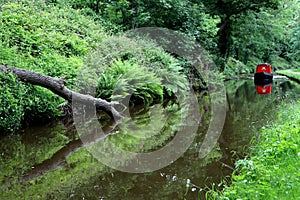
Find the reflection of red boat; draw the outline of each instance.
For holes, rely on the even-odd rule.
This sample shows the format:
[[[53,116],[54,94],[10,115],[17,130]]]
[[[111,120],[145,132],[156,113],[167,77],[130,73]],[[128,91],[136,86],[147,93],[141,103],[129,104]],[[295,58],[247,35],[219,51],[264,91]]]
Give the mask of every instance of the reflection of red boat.
[[[267,84],[269,85],[256,85],[256,89],[258,94],[268,94],[272,93],[272,84]]]
[[[273,77],[272,70],[272,66],[270,64],[264,63],[266,64],[261,64],[257,65],[256,72],[254,76],[254,81],[256,85],[260,85],[272,83]]]

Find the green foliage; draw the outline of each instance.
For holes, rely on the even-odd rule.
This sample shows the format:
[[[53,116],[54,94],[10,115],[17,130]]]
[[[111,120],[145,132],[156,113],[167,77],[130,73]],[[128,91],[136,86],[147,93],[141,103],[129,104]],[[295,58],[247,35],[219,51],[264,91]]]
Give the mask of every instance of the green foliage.
[[[269,8],[274,9],[278,7],[279,0],[273,0],[253,1],[249,1],[245,0],[241,1],[231,0],[221,1],[209,0],[207,1],[203,1],[203,3],[206,7],[208,12],[212,15],[218,15],[221,19],[219,26],[222,27],[218,30],[218,34],[219,39],[218,44],[219,52],[222,57],[227,58],[231,55],[232,47],[232,41],[233,33],[236,29],[235,25],[236,26],[242,25],[233,21],[238,18],[246,13],[259,12],[260,9],[267,9]],[[246,32],[242,34],[248,34],[253,32]],[[250,24],[253,25],[253,23]]]
[[[145,103],[149,104],[156,100],[162,100],[163,96],[163,87],[161,83],[161,79],[155,76],[155,74],[144,67],[128,61],[124,61],[116,60],[109,68],[105,68],[99,80],[98,89],[96,96],[107,99],[111,98],[116,101],[130,95],[134,96],[131,98],[136,98],[140,100]]]
[[[71,88],[77,74],[77,68],[82,64],[82,60],[89,51],[96,47],[99,42],[105,35],[103,26],[101,24],[97,25],[91,18],[83,16],[80,11],[74,10],[68,7],[61,8],[49,6],[43,1],[8,1],[2,8],[0,14],[0,63],[4,63],[13,66],[27,69],[51,76],[56,77],[66,77],[68,86]],[[57,109],[62,100],[48,90],[27,85],[16,80],[12,75],[1,73],[1,94],[0,98],[1,104],[0,108],[1,114],[0,130],[4,132],[11,132],[17,130],[26,122],[31,122],[38,119],[47,119],[58,115]]]
[[[221,17],[237,15],[250,10],[256,11],[260,11],[258,10],[263,7],[266,8],[277,8],[278,4],[279,4],[279,0],[264,0],[260,1],[256,0],[254,1],[242,0],[236,1],[238,0],[225,0],[219,1],[213,0],[209,0],[207,1],[203,1],[204,5],[205,5],[209,12],[218,15],[224,15]]]
[[[279,74],[284,75],[286,76],[294,79],[300,81],[300,69],[295,69],[293,70],[277,70],[276,72]]]
[[[252,71],[252,65],[263,62],[268,62],[279,68],[287,68],[291,62],[294,66],[298,63],[292,63],[298,60],[298,37],[299,1],[295,0],[289,0],[285,1],[277,0],[251,1],[237,1],[233,0],[219,1],[212,0],[204,1],[168,0],[160,1],[152,0],[148,1],[134,0],[110,1],[101,1],[97,0],[91,1],[86,0],[82,1],[66,0],[62,1],[52,1],[53,3],[65,6],[69,5],[76,9],[89,10],[89,15],[95,16],[102,16],[108,21],[122,26],[124,30],[140,27],[149,27],[151,26],[164,27],[175,30],[179,30],[198,40],[206,49],[215,54],[215,60],[222,72],[225,68],[225,64],[230,56],[248,66],[248,71]]]
[[[98,96],[110,99],[118,94],[120,98],[133,93],[133,99],[149,104],[156,100],[162,100],[162,96],[172,96],[178,92],[187,89],[188,82],[178,61],[151,42],[146,40],[138,39],[130,39],[123,37],[109,37],[103,41],[106,37],[105,28],[101,20],[97,18],[98,26],[90,17],[85,17],[87,11],[79,10],[74,10],[67,5],[55,2],[34,1],[33,3],[26,0],[16,2],[12,1],[5,4],[1,12],[1,31],[0,36],[1,40],[0,62],[20,68],[24,68],[54,77],[65,77],[67,81],[67,86],[71,88],[76,81],[77,72],[88,52],[97,49],[96,54],[91,55],[87,62],[89,66],[95,67],[96,63],[100,63],[96,59],[101,59],[100,65],[95,68],[103,68],[103,74],[97,74],[97,78],[91,80],[92,86],[99,86],[97,90]],[[24,103],[18,104],[21,114],[16,114],[15,129],[6,130],[5,122],[1,127],[2,130],[10,132],[19,128],[22,122],[35,120],[42,117],[49,118],[57,115],[56,107],[63,101],[47,90],[30,86],[24,86],[28,92],[28,96],[15,95],[17,103],[21,98]],[[14,117],[13,111],[6,111],[5,117],[9,116]],[[83,73],[83,79],[89,80],[89,73]],[[116,91],[116,87],[123,92]],[[126,71],[117,71],[122,69]]]
[[[280,0],[250,1],[236,1],[232,0],[228,1],[220,1],[211,0],[203,2],[206,8],[211,15],[218,15],[221,19],[219,26],[220,28],[217,35],[219,39],[218,44],[219,51],[217,55],[221,55],[226,61],[231,57],[242,62],[250,69],[258,63],[268,62],[277,68],[289,68],[291,65],[296,66],[298,47],[297,49],[298,37],[297,30],[299,26],[299,1],[295,0],[288,0],[284,1]],[[222,70],[226,68],[223,61],[218,64]],[[216,62],[221,58],[217,58]]]
[[[6,73],[0,73],[0,83],[3,87],[0,88],[1,93],[0,100],[1,104],[0,111],[0,129],[6,133],[12,132],[18,130],[25,122],[28,123],[32,122],[35,119],[42,119],[47,120],[50,118],[49,113],[52,113],[52,115],[58,115],[57,107],[55,103],[62,101],[57,97],[51,94],[51,92],[45,89],[25,84],[17,80],[13,74],[4,72]],[[52,104],[48,102],[54,102]]]
[[[1,87],[0,90],[1,95],[0,98],[0,106],[1,104],[0,111],[0,127],[5,127],[6,130],[11,132],[17,130],[21,125],[21,120],[22,120],[24,116],[23,105],[22,99],[21,99],[17,97],[21,97],[26,93],[25,86],[15,79],[14,75],[6,73],[0,73],[0,84],[3,86],[7,86],[5,87]]]
[[[300,14],[299,13],[298,18],[295,19],[299,22],[296,22],[292,31],[291,32],[292,35],[290,40],[291,46],[291,53],[290,53],[294,60],[299,62],[300,60],[300,25],[299,18]],[[298,6],[298,9],[300,9],[300,3]]]
[[[290,66],[287,61],[292,61],[293,59],[289,56],[290,48],[290,44],[288,40],[292,29],[286,27],[292,27],[291,21],[292,22],[295,15],[294,7],[292,1],[288,1],[288,6],[286,2],[281,2],[278,6],[277,10],[269,9],[261,9],[257,12],[250,11],[239,15],[231,19],[233,23],[232,38],[232,51],[237,57],[240,60],[246,64],[249,65],[258,61],[261,62],[268,62],[279,68],[286,68]]]
[[[148,104],[156,100],[161,101],[163,97],[173,96],[180,92],[187,91],[189,83],[178,60],[166,53],[152,42],[145,39],[133,39],[123,36],[116,36],[114,37],[109,37],[101,43],[96,51],[90,55],[86,61],[86,65],[79,69],[80,73],[77,84],[77,90],[91,94],[95,93],[95,85],[97,85],[96,94],[100,97],[117,101],[130,95],[133,94],[133,102],[137,101],[141,101]]]
[[[80,11],[73,10],[67,7],[63,9],[64,8],[51,7],[46,5],[41,1],[28,2],[24,0],[17,4],[13,3],[6,3],[1,12],[1,37],[2,45],[8,47],[15,48],[18,53],[25,53],[29,56],[37,57],[43,54],[55,53],[67,57],[84,55],[94,45],[97,40],[101,40],[104,34],[100,32],[104,29],[94,24],[92,20],[81,15]]]
[[[252,70],[240,61],[235,59],[231,57],[229,57],[229,58],[226,64],[225,63],[224,75],[228,77],[244,73],[250,73],[254,68]]]
[[[215,39],[216,34],[218,30],[216,26],[219,21],[219,17],[210,15],[205,13],[205,8],[201,2],[182,0],[160,0],[162,1],[152,0],[143,1],[141,0],[124,0],[120,1],[116,0],[110,1],[83,1],[65,0],[64,2],[77,9],[90,9],[99,15],[105,18],[112,23],[117,24],[123,27],[123,30],[142,27],[163,27],[175,30],[179,30],[185,32],[190,36],[194,37],[208,48],[212,49],[217,46]]]
[[[299,100],[288,107],[281,108],[281,112],[278,116],[278,120],[275,124],[262,128],[260,137],[255,142],[255,146],[251,151],[251,157],[236,162],[236,171],[232,177],[233,181],[231,185],[225,188],[219,195],[215,193],[213,194],[219,199],[297,199],[299,196],[299,190],[300,186],[299,179],[299,162],[300,142],[299,135],[300,131],[299,127],[300,119],[300,114]]]

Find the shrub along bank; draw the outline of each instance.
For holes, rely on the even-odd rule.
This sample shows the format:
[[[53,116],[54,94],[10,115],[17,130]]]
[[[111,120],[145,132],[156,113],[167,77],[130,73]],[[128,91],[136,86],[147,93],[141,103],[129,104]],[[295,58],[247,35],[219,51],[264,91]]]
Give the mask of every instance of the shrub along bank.
[[[28,69],[40,73],[55,77],[66,77],[68,86],[72,85],[76,76],[76,70],[81,64],[85,55],[94,47],[96,41],[101,41],[104,36],[105,30],[101,24],[97,25],[92,19],[83,16],[80,12],[67,7],[61,8],[47,6],[43,1],[27,1],[8,1],[2,8],[0,14],[0,62],[11,66]],[[13,75],[5,73],[0,73],[1,94],[0,97],[0,132],[5,133],[16,131],[25,123],[29,123],[38,119],[46,120],[58,115],[58,105],[64,101],[44,88],[31,86],[31,85],[22,83],[16,79]]]
[[[16,1],[12,0],[3,5],[0,14],[0,63],[30,70],[54,77],[66,78],[67,87],[75,90],[87,92],[81,86],[80,81],[98,86],[96,96],[110,100],[123,97],[132,93],[134,98],[138,101],[149,104],[156,100],[161,100],[166,96],[171,96],[178,91],[187,89],[186,71],[184,72],[180,62],[149,41],[131,39],[121,36],[110,36],[112,31],[121,32],[117,26],[105,21],[100,17],[87,16],[86,10],[76,10],[67,5],[62,6],[50,4],[42,0],[30,1],[26,0]],[[51,119],[59,115],[58,107],[66,101],[44,88],[34,86],[20,82],[12,74],[0,72],[1,91],[0,100],[0,132],[8,133],[16,131],[26,124],[39,120]],[[101,70],[97,77],[90,77],[94,69]]]
[[[262,128],[261,133],[254,141],[253,147],[251,151],[250,157],[236,162],[236,169],[232,176],[232,183],[220,192],[210,192],[209,199],[276,199],[280,200],[287,199],[299,199],[300,189],[300,175],[299,171],[300,161],[300,126],[300,106],[299,101],[294,103],[291,105],[282,107],[281,111],[278,115],[278,120],[273,124]]]

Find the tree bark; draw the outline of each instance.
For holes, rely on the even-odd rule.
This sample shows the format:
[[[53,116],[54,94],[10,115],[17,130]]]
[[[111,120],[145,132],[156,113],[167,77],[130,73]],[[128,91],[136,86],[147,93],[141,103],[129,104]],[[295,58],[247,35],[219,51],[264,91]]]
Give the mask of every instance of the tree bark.
[[[79,102],[93,104],[97,110],[103,110],[112,116],[113,116],[116,121],[122,120],[123,116],[113,107],[119,103],[115,102],[109,102],[100,98],[96,98],[89,95],[82,94],[68,89],[65,85],[65,80],[61,78],[57,78],[44,75],[38,73],[23,69],[21,69],[10,66],[0,64],[0,72],[11,72],[18,78],[22,81],[25,82],[43,87],[48,89],[66,100],[71,103],[73,98],[76,98]]]

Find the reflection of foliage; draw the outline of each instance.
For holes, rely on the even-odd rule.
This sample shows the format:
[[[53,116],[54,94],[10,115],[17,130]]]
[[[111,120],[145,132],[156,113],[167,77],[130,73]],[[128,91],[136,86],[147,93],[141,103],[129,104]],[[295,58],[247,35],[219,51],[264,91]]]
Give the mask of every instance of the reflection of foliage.
[[[277,111],[277,106],[279,102],[285,100],[286,102],[295,98],[297,98],[297,94],[299,90],[299,86],[297,90],[297,85],[290,85],[290,82],[283,81],[283,83],[279,80],[278,82],[274,80],[273,91],[271,95],[257,95],[255,87],[253,81],[245,80],[244,81],[240,80],[241,81],[230,81],[226,83],[226,87],[228,92],[227,95],[228,110],[226,119],[225,124],[226,129],[223,130],[222,138],[226,141],[237,141],[228,143],[231,149],[237,150],[239,153],[244,154],[244,145],[238,145],[241,144],[248,144],[252,137],[257,133],[257,129],[264,125],[267,122],[273,119],[274,115],[272,114]],[[290,86],[289,91],[286,91],[285,87]]]
[[[299,101],[296,101],[289,105],[281,104],[280,112],[276,118],[277,122],[268,125],[268,127],[264,127],[260,130],[261,134],[255,141],[251,150],[251,157],[236,161],[236,172],[232,177],[231,185],[225,188],[221,193],[213,193],[217,199],[235,199],[239,198],[244,199],[297,199],[299,196],[300,181],[299,183],[299,159],[300,143],[299,134],[300,112]]]
[[[118,147],[128,151],[132,151],[136,152],[143,151],[148,151],[152,149],[157,147],[162,146],[173,136],[180,127],[185,125],[181,120],[183,114],[184,114],[177,104],[171,104],[164,109],[153,107],[149,111],[144,114],[136,116],[132,113],[134,121],[131,123],[131,119],[127,119],[128,121],[121,125],[122,132],[119,134],[111,136],[109,140],[117,145]]]
[[[0,142],[1,144],[1,157],[1,161],[0,163],[1,167],[0,179],[4,180],[8,177],[12,177],[19,176],[29,169],[36,163],[39,163],[50,157],[58,150],[67,142],[68,142],[68,138],[63,135],[63,132],[59,126],[52,128],[47,126],[43,128],[35,128],[36,132],[31,135],[32,136],[24,135],[23,137],[20,135],[14,135],[3,138]],[[32,140],[32,138],[37,138],[40,140]],[[49,135],[43,135],[46,131]],[[3,186],[6,186],[5,180]],[[32,129],[28,129],[29,132]],[[11,179],[7,181],[12,181]]]
[[[162,148],[168,144],[176,147],[166,150],[164,156],[172,155],[173,151],[182,152],[182,148],[186,147],[177,143],[191,141],[191,143],[195,133],[196,132],[184,133],[179,134],[182,136],[177,136],[178,132],[183,130],[187,126],[196,128],[188,130],[196,131],[197,123],[193,121],[192,117],[189,113],[193,109],[188,103],[183,100],[179,105],[173,102],[169,102],[164,107],[157,105],[140,109],[135,109],[131,110],[131,114],[132,118],[125,118],[123,122],[118,127],[118,134],[111,135],[104,139],[96,142],[88,147],[92,154],[106,163],[111,163],[110,166],[125,168],[137,159],[143,159],[144,153],[154,151],[161,147]],[[147,165],[148,160],[145,160],[144,165],[140,168],[147,170],[151,165]],[[177,140],[175,144],[172,141],[174,136],[182,138],[182,140]],[[172,157],[177,158],[177,153]]]
[[[17,185],[12,186],[10,191],[7,190],[0,194],[3,198],[12,196],[14,197],[23,194],[25,198],[30,196],[44,198],[81,198],[92,199],[100,196],[109,199],[132,198],[139,199],[151,194],[153,198],[159,199],[163,197],[176,199],[177,198],[194,198],[199,191],[193,192],[190,187],[186,195],[186,179],[191,179],[191,182],[201,188],[206,188],[205,184],[209,184],[217,180],[210,177],[223,176],[222,165],[220,162],[225,162],[221,158],[224,154],[223,144],[217,145],[209,155],[203,160],[198,159],[199,148],[210,119],[210,116],[204,116],[196,139],[184,156],[169,166],[156,172],[141,174],[130,174],[109,170],[95,160],[87,149],[83,148],[76,152],[70,155],[67,159],[66,169],[58,169],[29,182],[21,186]],[[171,102],[162,109],[149,110],[149,108],[141,109],[134,108],[130,110],[133,121],[137,126],[140,126],[140,137],[134,137],[130,135],[130,132],[113,135],[106,138],[108,141],[112,141],[121,148],[133,151],[147,151],[159,148],[167,142],[169,142],[168,138],[173,136],[171,131],[176,131],[178,127],[177,124],[180,120],[180,109],[178,105]],[[235,149],[236,145],[239,145],[247,140],[249,130],[248,126],[250,118],[245,116],[252,107],[248,108],[252,101],[255,102],[254,109],[258,106],[260,100],[256,98],[255,92],[252,82],[242,81],[236,82],[228,82],[228,91],[231,102],[236,102],[231,104],[232,115],[230,115],[228,121],[233,122],[237,129],[229,129],[225,130],[223,138],[230,139],[230,148]],[[153,120],[155,123],[161,122],[163,109],[168,113],[165,125],[167,134],[166,135],[159,133],[152,137],[157,139],[148,138],[144,139],[143,137],[151,133],[153,129],[146,130],[145,126]],[[201,105],[205,103],[209,105],[208,95],[204,95],[203,101],[199,107],[200,113],[209,112]],[[34,159],[29,165],[25,164],[25,170],[31,167],[34,162]],[[49,157],[51,153],[48,153],[44,158],[38,159],[38,162]],[[48,152],[55,152],[56,148],[51,149],[45,148]],[[53,141],[57,141],[60,136],[53,136]],[[24,154],[24,153],[15,154],[11,153],[12,157]],[[67,139],[58,144],[63,144],[67,142]],[[17,159],[11,163],[18,164]],[[43,144],[39,149],[44,149]],[[51,144],[56,142],[47,141]],[[267,100],[262,102],[268,104]],[[38,137],[40,141],[44,141]],[[10,162],[9,158],[6,162]],[[154,119],[150,117],[152,115]]]
[[[69,141],[69,139],[63,135],[65,131],[61,129],[61,126],[53,127],[34,128],[28,129],[28,133],[32,135],[12,135],[5,138],[1,139],[0,152],[1,152],[0,163],[1,172],[0,175],[0,179],[2,183],[0,188],[1,192],[0,197],[2,199],[52,199],[53,195],[56,191],[60,193],[60,198],[66,199],[70,197],[73,188],[82,184],[88,183],[89,179],[97,174],[106,172],[106,170],[102,164],[98,162],[91,156],[87,150],[83,148],[78,151],[71,154],[67,159],[65,165],[66,169],[59,168],[55,170],[37,178],[21,184],[18,183],[18,179],[25,171],[29,171],[34,165],[36,163],[40,163],[49,158]],[[44,169],[48,169],[46,165]]]
[[[150,178],[149,174],[138,176],[130,174],[124,174],[129,177],[125,179],[119,178],[115,180],[110,180],[112,176],[107,169],[93,158],[85,147],[71,154],[67,159],[64,168],[59,168],[30,181],[26,182],[21,185],[17,184],[17,177],[29,170],[35,163],[39,163],[48,158],[70,140],[64,136],[60,126],[49,130],[50,133],[45,135],[45,130],[41,129],[39,134],[33,134],[34,140],[27,134],[24,139],[19,135],[4,138],[1,142],[1,148],[3,147],[1,159],[1,169],[2,174],[1,178],[2,184],[0,198],[15,198],[13,199],[32,198],[39,199],[63,197],[63,198],[78,197],[82,195],[86,197],[94,197],[100,195],[112,197],[127,194],[120,194],[120,191],[127,193],[134,188],[142,186],[140,182],[146,183],[146,179]],[[109,140],[121,144],[128,145],[127,149],[135,151],[142,151],[156,148],[168,141],[182,124],[180,123],[182,115],[184,115],[184,109],[171,102],[163,109],[168,113],[165,125],[164,131],[159,133],[145,142],[143,148],[139,142],[143,140],[135,137],[133,141],[125,137],[121,137],[122,134],[109,136]],[[155,109],[150,113],[145,110],[139,110],[131,111],[134,122],[142,127],[148,124],[150,120],[154,120],[154,123],[161,123],[162,109]],[[169,177],[163,190],[166,196],[172,196],[174,192],[182,189],[184,180],[181,180],[174,185]],[[198,162],[194,162],[196,168],[202,166]],[[171,187],[177,189],[172,192],[167,189]],[[151,133],[151,131],[144,130],[145,132],[141,135]],[[197,149],[192,150],[194,155]],[[112,172],[117,175],[120,172]],[[190,168],[184,167],[187,171]],[[7,177],[14,177],[15,180]],[[8,145],[2,145],[3,142]],[[189,164],[192,161],[188,159]],[[10,190],[6,188],[10,186]],[[175,169],[179,172],[181,170]],[[159,193],[155,194],[159,196]]]
[[[226,132],[221,136],[227,141],[236,141],[236,143],[234,142],[229,143],[231,149],[236,150],[242,154],[244,149],[235,149],[238,148],[244,148],[244,146],[239,144],[248,144],[256,130],[255,126],[259,126],[259,124],[264,124],[263,121],[268,120],[269,116],[264,114],[271,111],[274,101],[277,97],[269,96],[257,96],[253,81],[243,81],[229,81],[226,85],[229,92],[227,95],[228,110],[226,118],[225,125],[226,129],[222,131]],[[227,137],[224,135],[228,135]],[[235,139],[232,137],[236,137]]]

